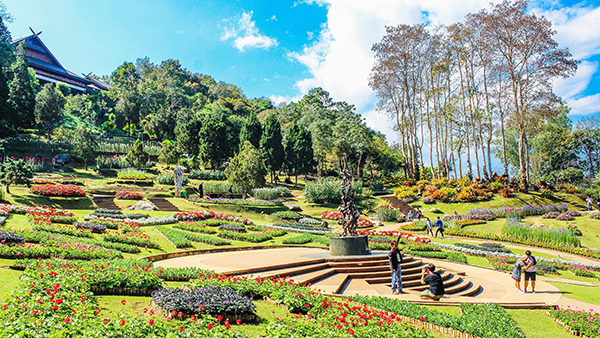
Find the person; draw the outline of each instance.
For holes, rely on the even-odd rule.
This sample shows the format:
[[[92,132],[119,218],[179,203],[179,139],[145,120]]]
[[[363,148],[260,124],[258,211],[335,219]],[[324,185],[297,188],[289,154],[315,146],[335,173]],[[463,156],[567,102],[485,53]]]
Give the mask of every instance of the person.
[[[174,175],[175,193],[176,197],[181,197],[181,190],[183,183],[183,171],[181,167],[177,166],[174,170]]]
[[[444,296],[445,291],[442,278],[439,273],[435,271],[435,265],[429,264],[424,268],[422,273],[421,284],[429,284],[429,288],[420,293],[420,297],[424,299],[429,299],[438,300]]]
[[[402,254],[398,249],[398,242],[394,241],[391,245],[391,249],[388,254],[389,263],[391,272],[391,285],[392,293],[397,294],[401,293],[404,294],[401,275],[401,264],[403,259]]]
[[[427,233],[425,234],[429,235],[434,236],[433,229],[432,229],[433,227],[431,222],[429,218],[427,216],[426,221],[426,229]]]
[[[598,211],[600,211],[600,199],[597,199],[597,203]]]
[[[423,216],[423,215],[419,208],[417,206],[416,211],[416,218],[418,222]]]
[[[413,215],[412,210],[409,210],[409,211],[406,217],[407,221],[411,222],[413,219]]]
[[[513,268],[511,276],[515,282],[516,291],[519,293],[526,293],[521,289],[520,285],[521,279],[521,268],[525,266],[525,262],[526,256],[519,258],[516,262]]]
[[[233,185],[230,185],[228,189],[228,197],[229,199],[233,199],[233,188],[232,190]]]
[[[198,191],[200,198],[203,198],[204,195],[203,190],[203,183],[202,180],[199,184],[198,189]]]
[[[591,211],[592,209],[593,200],[592,198],[588,196],[587,200],[586,198],[588,209],[588,211]]]
[[[437,229],[436,228],[435,238],[437,238],[438,232],[440,232],[442,237],[443,238],[444,238],[444,234],[443,223],[439,216],[438,215],[436,223]]]
[[[535,293],[536,273],[536,265],[537,263],[535,257],[531,255],[531,251],[527,249],[526,253],[526,257],[524,269],[525,274],[524,283],[524,292],[526,294],[529,280],[531,280],[532,291],[530,292]]]

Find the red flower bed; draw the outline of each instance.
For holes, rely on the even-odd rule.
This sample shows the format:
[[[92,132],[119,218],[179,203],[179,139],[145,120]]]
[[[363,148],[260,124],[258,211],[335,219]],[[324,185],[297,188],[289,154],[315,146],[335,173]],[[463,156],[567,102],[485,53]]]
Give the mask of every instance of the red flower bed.
[[[115,194],[117,199],[132,200],[140,200],[144,198],[140,193],[125,191]]]
[[[42,185],[36,186],[30,188],[30,193],[38,195],[47,196],[72,197],[85,197],[86,195],[85,191],[81,188],[77,186],[73,185],[57,185],[46,184]]]
[[[321,216],[321,218],[332,220],[338,220],[342,217],[342,213],[336,212],[324,212]],[[369,220],[362,217],[361,216],[358,220],[358,226],[359,228],[363,228],[372,227],[373,223]]]
[[[422,243],[426,244],[431,242],[430,239],[423,237],[410,233],[395,231],[382,231],[362,230],[357,231],[360,235],[377,236],[387,236],[396,237],[400,236],[400,237],[412,242],[418,243]]]

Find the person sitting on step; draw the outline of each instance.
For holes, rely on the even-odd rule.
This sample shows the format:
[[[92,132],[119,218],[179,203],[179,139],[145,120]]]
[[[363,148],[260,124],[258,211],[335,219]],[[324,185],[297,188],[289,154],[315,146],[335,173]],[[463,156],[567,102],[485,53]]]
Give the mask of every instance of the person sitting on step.
[[[423,268],[421,284],[429,284],[429,288],[420,293],[420,297],[424,299],[432,299],[437,301],[445,295],[445,291],[442,278],[439,273],[440,272],[435,272],[435,264],[430,264]]]

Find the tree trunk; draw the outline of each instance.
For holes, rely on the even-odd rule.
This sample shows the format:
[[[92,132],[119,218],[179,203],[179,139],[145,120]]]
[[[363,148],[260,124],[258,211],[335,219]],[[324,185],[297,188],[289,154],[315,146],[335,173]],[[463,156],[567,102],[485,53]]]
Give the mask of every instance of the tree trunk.
[[[528,185],[526,167],[527,165],[525,157],[525,137],[524,128],[521,128],[522,131],[519,134],[519,140],[518,144],[519,152],[519,175],[520,183],[523,189],[527,191]]]
[[[7,194],[11,194],[10,189],[10,183],[7,183],[6,186],[6,192]]]

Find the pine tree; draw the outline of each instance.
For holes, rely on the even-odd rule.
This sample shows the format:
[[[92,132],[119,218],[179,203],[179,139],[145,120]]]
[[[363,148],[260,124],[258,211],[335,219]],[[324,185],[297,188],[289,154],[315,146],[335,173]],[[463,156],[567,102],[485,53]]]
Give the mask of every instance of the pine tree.
[[[240,151],[246,141],[249,141],[255,148],[259,148],[262,132],[262,128],[256,114],[252,113],[245,121],[240,134]]]
[[[4,72],[0,66],[0,121],[4,120],[8,120],[12,114],[12,108],[9,102],[9,89],[6,76]]]
[[[199,151],[199,133],[201,129],[202,125],[201,121],[196,119],[191,121],[180,126],[177,135],[177,143],[179,147],[184,153],[198,155]]]
[[[95,158],[97,154],[97,150],[98,146],[96,141],[88,129],[83,126],[79,126],[75,132],[75,136],[73,140],[73,152],[74,156],[80,159],[84,162],[85,170],[87,170],[87,164]]]
[[[249,189],[264,186],[265,182],[265,176],[267,172],[261,154],[249,141],[245,141],[239,154],[234,157],[225,171],[228,180],[232,185],[242,187],[243,189],[243,198],[245,198]]]
[[[130,150],[126,155],[126,161],[133,166],[138,168],[142,168],[148,163],[149,157],[148,153],[144,149],[143,142],[139,139],[137,139],[133,146],[132,146]]]
[[[46,131],[50,140],[50,135],[53,130],[55,125],[61,122],[63,118],[63,109],[66,101],[65,98],[55,85],[48,83],[43,88],[36,97],[35,113],[36,117],[36,122],[40,128]]]
[[[199,156],[202,162],[207,166],[211,168],[217,168],[226,160],[230,150],[227,139],[227,126],[224,121],[225,117],[221,114],[210,114],[204,119],[199,135]]]
[[[12,113],[7,121],[15,127],[27,128],[32,126],[35,120],[35,94],[29,74],[27,57],[25,53],[26,43],[22,42],[17,49],[17,59],[13,67],[14,77],[9,86],[9,99],[12,109]]]
[[[10,33],[4,22],[4,19],[0,15],[0,67],[8,67],[14,60],[14,52],[12,42],[12,38]]]
[[[280,169],[285,158],[285,154],[283,144],[283,140],[281,132],[281,126],[275,113],[269,114],[266,119],[264,128],[260,142],[260,151],[265,161],[266,166],[273,176],[275,172]]]
[[[291,169],[293,167],[296,178],[296,184],[297,182],[297,177],[299,173],[306,173],[312,170],[314,166],[314,155],[312,143],[312,138],[310,132],[299,124],[295,122],[288,131],[287,138],[287,145],[285,150],[286,158],[286,162]]]

